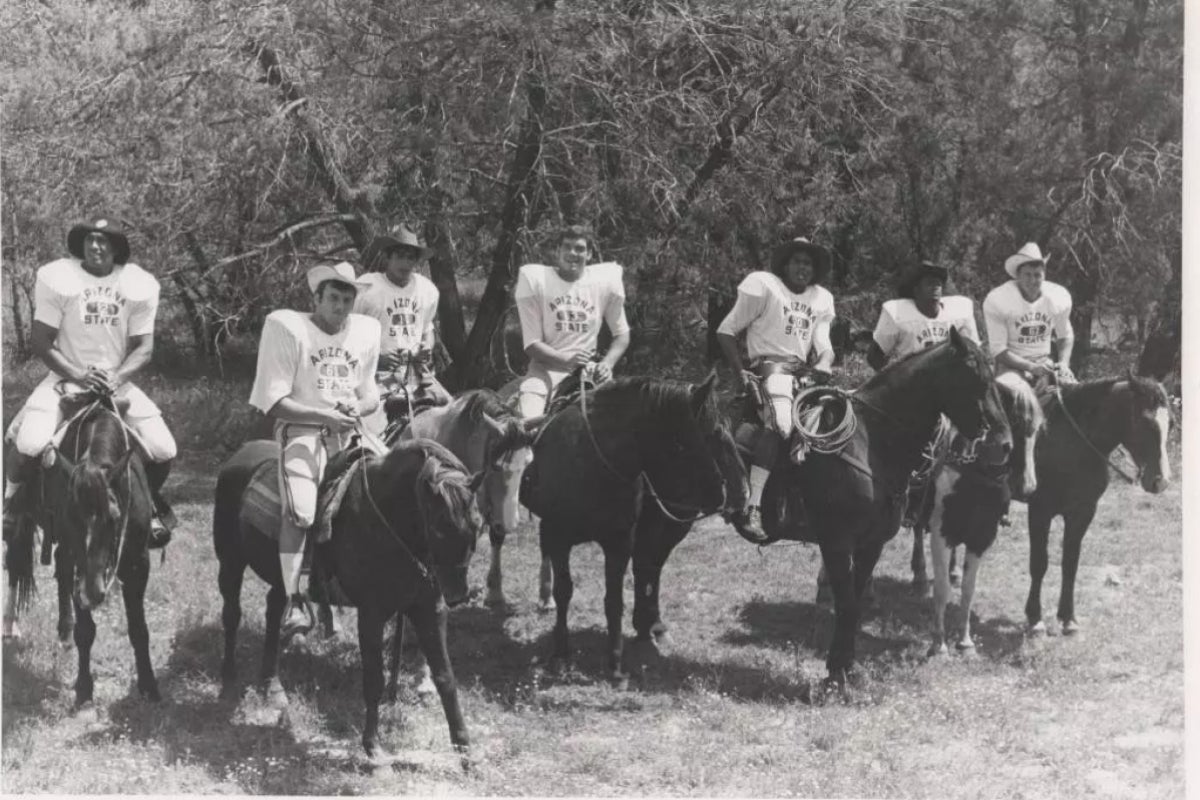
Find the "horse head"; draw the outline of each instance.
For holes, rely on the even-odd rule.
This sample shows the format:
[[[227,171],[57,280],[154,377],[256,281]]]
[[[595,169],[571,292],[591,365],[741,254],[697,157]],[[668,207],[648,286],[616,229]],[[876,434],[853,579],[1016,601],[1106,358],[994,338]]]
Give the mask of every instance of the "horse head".
[[[985,439],[1006,457],[1013,447],[1012,435],[991,367],[981,348],[974,342],[964,337],[952,325],[948,341],[944,346],[948,355],[947,367],[931,375],[931,387],[936,393],[941,409],[964,437],[979,441]]]
[[[426,459],[416,478],[416,493],[419,516],[423,524],[431,560],[443,595],[448,605],[453,606],[463,602],[468,594],[467,569],[484,522],[474,501],[479,479],[468,474],[462,462],[447,449],[431,441],[423,441],[422,445]]]
[[[997,377],[996,381],[1012,434],[1013,448],[1008,460],[1011,465],[1009,472],[1009,483],[1013,498],[1022,501],[1027,501],[1037,489],[1035,461],[1036,440],[1044,428],[1045,418],[1040,403],[1032,387],[1016,372],[1009,372]]]
[[[1156,494],[1165,490],[1169,484],[1172,476],[1167,447],[1172,420],[1169,398],[1163,386],[1153,379],[1134,375],[1130,370],[1126,377],[1129,387],[1129,413],[1126,430],[1121,434],[1121,442],[1137,464],[1140,484],[1144,490]]]
[[[722,437],[719,432],[721,423],[714,396],[716,374],[714,370],[702,384],[695,386],[671,381],[649,380],[642,384],[642,392],[650,411],[640,443],[643,457],[643,472],[650,484],[650,490],[674,514],[696,515],[718,511],[726,504],[726,480],[719,465],[731,458],[736,461],[736,448],[731,437]]]
[[[134,450],[125,443],[120,421],[110,412],[80,421],[75,437],[77,461],[62,456],[62,466],[68,473],[63,541],[75,561],[74,598],[79,607],[86,609],[101,605],[116,569],[131,509],[127,499],[123,509],[117,481],[126,475]],[[80,456],[77,449],[81,446],[86,447]]]
[[[505,406],[501,412],[480,414],[483,432],[482,439],[478,446],[482,456],[480,463],[469,465],[482,471],[481,484],[478,494],[479,506],[494,534],[502,539],[517,527],[519,511],[519,491],[522,474],[532,458],[531,447],[546,420],[544,416],[523,420]]]

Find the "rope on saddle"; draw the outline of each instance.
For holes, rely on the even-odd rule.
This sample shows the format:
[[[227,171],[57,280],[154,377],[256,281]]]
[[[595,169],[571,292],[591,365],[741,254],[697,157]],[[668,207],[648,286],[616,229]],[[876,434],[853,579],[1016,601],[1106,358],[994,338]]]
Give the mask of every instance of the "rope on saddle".
[[[797,442],[792,451],[791,456],[794,463],[801,464],[809,451],[825,454],[834,454],[840,452],[852,438],[857,428],[857,419],[850,401],[850,394],[839,388],[828,386],[815,386],[798,391],[792,406],[792,418]],[[822,423],[827,411],[838,415],[832,426],[823,429]]]

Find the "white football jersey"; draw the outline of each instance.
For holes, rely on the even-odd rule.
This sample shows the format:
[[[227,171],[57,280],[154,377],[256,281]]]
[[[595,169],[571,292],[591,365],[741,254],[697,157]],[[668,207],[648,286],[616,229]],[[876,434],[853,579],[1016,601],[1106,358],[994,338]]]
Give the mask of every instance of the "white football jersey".
[[[118,367],[127,356],[128,337],[152,334],[159,300],[160,288],[156,279],[133,262],[117,266],[106,276],[98,277],[89,273],[78,259],[62,258],[40,267],[36,275],[34,319],[58,330],[56,346],[72,361],[85,367],[94,366],[110,369]]]
[[[290,310],[279,310],[269,314],[264,323],[258,354],[256,375],[250,398],[250,404],[266,413],[282,398],[288,397],[312,407],[330,409],[357,396],[364,399],[378,396],[375,380],[380,344],[380,325],[376,319],[351,313],[344,328],[336,334],[327,334],[314,324],[311,314]]]
[[[381,325],[381,352],[397,350],[414,351],[419,350],[424,337],[433,330],[440,294],[432,281],[418,273],[414,273],[406,287],[398,286],[381,273],[365,273],[356,280],[357,292],[353,311],[376,319]]]
[[[624,309],[625,293],[622,278],[622,267],[617,263],[605,262],[586,266],[578,279],[571,282],[563,280],[554,268],[546,265],[531,264],[521,267],[514,293],[521,324],[524,348],[539,341],[567,355],[596,349],[602,320],[607,323],[612,334],[617,337],[630,331]]]
[[[831,293],[820,285],[812,284],[800,293],[793,293],[777,275],[765,271],[756,271],[747,276],[738,287],[738,296],[734,307],[719,326],[718,332],[734,336],[747,329],[747,350],[750,358],[806,359],[815,344],[819,352],[829,347],[829,327],[834,317],[834,302]]]
[[[975,318],[973,301],[967,297],[954,295],[941,298],[937,316],[931,318],[922,313],[911,298],[892,299],[884,303],[873,335],[874,340],[890,362],[948,340],[951,327],[958,328],[959,332],[976,343],[980,341]]]
[[[990,355],[995,356],[1006,350],[1030,360],[1040,361],[1049,358],[1051,351],[1051,333],[1061,338],[1074,338],[1070,317],[1072,303],[1070,295],[1064,286],[1047,281],[1043,283],[1041,296],[1032,303],[1025,300],[1013,279],[990,291],[984,302],[983,308],[988,335]]]

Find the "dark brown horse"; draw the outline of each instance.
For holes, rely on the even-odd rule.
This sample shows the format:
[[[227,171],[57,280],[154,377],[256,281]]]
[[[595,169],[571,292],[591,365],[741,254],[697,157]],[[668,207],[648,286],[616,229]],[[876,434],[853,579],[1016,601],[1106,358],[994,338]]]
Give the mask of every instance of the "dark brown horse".
[[[1074,588],[1082,541],[1094,517],[1099,499],[1108,487],[1111,455],[1119,444],[1129,452],[1138,468],[1137,480],[1145,491],[1156,494],[1166,489],[1172,476],[1167,449],[1171,419],[1169,399],[1163,387],[1152,379],[1130,375],[1124,378],[1111,378],[1060,387],[1061,394],[1048,403],[1045,429],[1036,449],[1038,487],[1028,502],[1031,584],[1025,610],[1030,632],[1036,635],[1045,631],[1041,602],[1041,584],[1048,566],[1047,551],[1050,524],[1054,517],[1063,516],[1062,584],[1057,615],[1065,635],[1075,633],[1080,627],[1075,615]]]
[[[150,569],[148,542],[152,505],[140,451],[109,398],[89,398],[86,405],[68,425],[57,448],[51,451],[53,462],[43,468],[39,477],[40,509],[27,515],[17,536],[10,572],[32,577],[33,530],[35,520],[55,542],[55,571],[59,600],[59,638],[65,642],[73,635],[78,657],[78,672],[74,688],[76,706],[92,701],[94,685],[89,656],[97,633],[93,612],[102,605],[115,581],[119,582],[126,613],[128,635],[134,651],[139,694],[155,702],[161,699],[150,658],[144,600]]]
[[[362,742],[369,757],[382,757],[378,743],[378,711],[383,692],[383,631],[386,622],[401,612],[410,620],[431,669],[455,747],[465,748],[469,742],[446,645],[446,605],[461,602],[467,595],[466,571],[482,523],[474,502],[475,484],[454,454],[432,441],[418,440],[397,443],[384,458],[371,459],[352,481],[335,517],[330,541],[316,547],[314,571],[330,576],[358,611],[358,629],[366,710]],[[275,442],[249,441],[224,465],[218,477],[213,525],[214,543],[220,565],[219,582],[224,604],[225,652],[222,669],[224,695],[236,693],[236,636],[241,617],[240,596],[243,573],[248,566],[271,586],[267,599],[265,646],[261,678],[272,703],[285,706],[287,699],[277,674],[280,628],[286,599],[279,565],[277,538],[244,522],[240,513],[247,487],[260,466],[278,459],[279,449]],[[341,459],[333,459],[328,469],[337,471]]]
[[[787,480],[799,488],[813,540],[819,544],[825,570],[833,592],[836,622],[827,660],[828,682],[842,686],[854,662],[862,595],[885,544],[898,530],[909,475],[918,464],[942,413],[948,416],[962,434],[973,441],[991,432],[995,444],[1002,449],[1011,450],[1011,435],[988,361],[979,347],[952,330],[948,341],[913,355],[884,369],[852,394],[858,424],[846,447],[836,454],[810,453],[801,465],[787,469]]]
[[[696,518],[720,510],[726,501],[725,482],[711,449],[724,440],[735,463],[737,458],[731,436],[720,437],[721,425],[712,396],[715,375],[699,386],[648,378],[622,378],[600,386],[550,418],[534,446],[534,457],[523,478],[521,501],[540,517],[541,552],[551,560],[557,617],[553,637],[552,663],[561,664],[569,659],[567,618],[573,587],[568,558],[575,544],[596,541],[605,553],[605,610],[608,627],[608,669],[613,680],[626,680],[622,662],[623,579],[631,559],[635,560],[635,622],[640,640],[649,640],[658,617],[658,576],[666,556]]]

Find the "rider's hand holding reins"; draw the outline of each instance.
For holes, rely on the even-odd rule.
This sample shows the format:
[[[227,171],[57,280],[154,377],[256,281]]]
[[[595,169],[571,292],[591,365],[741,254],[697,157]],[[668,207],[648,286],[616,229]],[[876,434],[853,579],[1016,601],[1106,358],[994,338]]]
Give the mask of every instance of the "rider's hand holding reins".
[[[110,371],[104,368],[94,366],[90,366],[80,384],[88,391],[100,395],[110,395],[116,390],[116,383]]]

